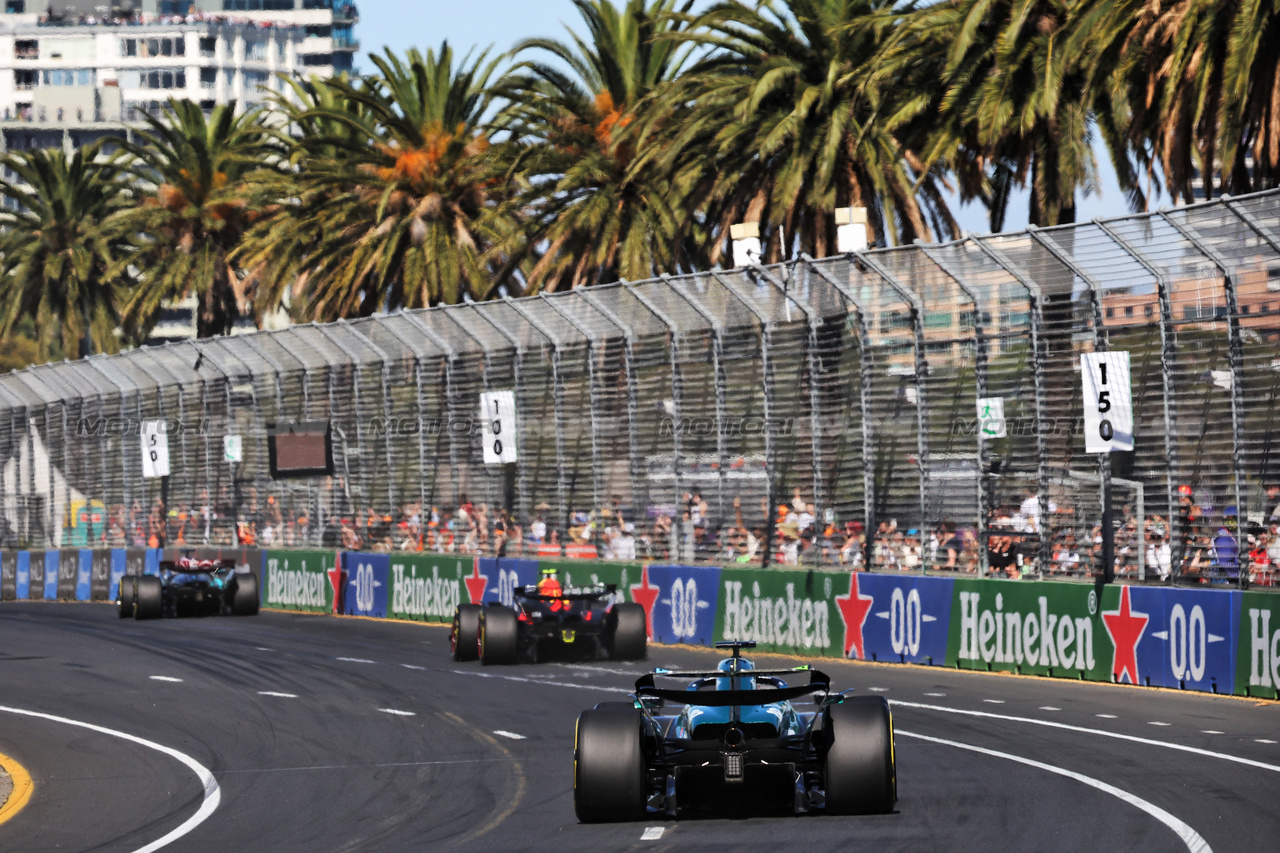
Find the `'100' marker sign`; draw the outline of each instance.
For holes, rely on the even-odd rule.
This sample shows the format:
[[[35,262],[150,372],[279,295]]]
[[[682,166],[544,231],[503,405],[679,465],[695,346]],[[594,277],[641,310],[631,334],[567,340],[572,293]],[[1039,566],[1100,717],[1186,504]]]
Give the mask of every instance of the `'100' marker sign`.
[[[480,394],[480,417],[482,425],[483,449],[484,464],[513,463],[517,461],[517,433],[515,400],[513,390],[484,392]]]

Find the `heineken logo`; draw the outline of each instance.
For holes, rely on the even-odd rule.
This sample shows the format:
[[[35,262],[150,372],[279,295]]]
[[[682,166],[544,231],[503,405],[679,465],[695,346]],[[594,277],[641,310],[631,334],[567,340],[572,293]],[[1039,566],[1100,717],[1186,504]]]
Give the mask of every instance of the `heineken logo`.
[[[958,657],[963,660],[1069,669],[1092,670],[1095,666],[1093,625],[1091,619],[1050,612],[1048,596],[1038,596],[1038,609],[1029,612],[1005,611],[1003,595],[998,592],[994,597],[994,606],[983,603],[981,592],[960,592],[960,647]]]
[[[307,570],[306,560],[300,560],[296,570],[287,566],[281,567],[278,559],[267,559],[267,605],[325,608],[327,579],[324,574]]]
[[[1271,624],[1272,611],[1268,609],[1249,608],[1249,664],[1250,668],[1249,687],[1280,688],[1280,625],[1273,632]]]
[[[392,612],[399,614],[443,619],[451,618],[455,609],[460,603],[460,584],[457,578],[449,579],[440,579],[438,566],[431,566],[431,576],[418,576],[420,570],[418,566],[409,567],[403,564],[392,564]]]
[[[794,583],[787,583],[784,596],[776,598],[762,596],[759,582],[752,584],[749,596],[744,596],[742,581],[725,581],[723,637],[754,641],[764,644],[811,648],[827,648],[831,646],[828,603],[807,598],[796,599]]]

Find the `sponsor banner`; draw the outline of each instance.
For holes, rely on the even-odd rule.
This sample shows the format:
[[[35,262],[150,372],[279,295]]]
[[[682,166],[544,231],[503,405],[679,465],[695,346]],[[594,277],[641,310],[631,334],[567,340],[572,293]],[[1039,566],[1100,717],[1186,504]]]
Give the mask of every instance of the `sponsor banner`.
[[[722,640],[750,640],[756,642],[760,650],[794,654],[839,656],[842,652],[846,632],[835,599],[850,587],[849,575],[812,571],[785,571],[725,569],[721,571],[719,611],[717,615],[715,637]]]
[[[662,643],[685,643],[709,646],[714,644],[721,575],[720,567],[693,567],[673,565],[649,565],[641,567],[639,578],[626,589],[630,599],[644,607],[647,619],[649,640]]]
[[[89,601],[91,597],[93,566],[93,551],[88,549],[81,549],[78,553],[78,562],[75,584],[75,600],[80,601]]]
[[[1145,587],[1121,587],[1112,604],[1103,608],[1103,627],[1115,650],[1110,675],[1115,682],[1229,693],[1235,687],[1236,650],[1232,641],[1233,606],[1236,603],[1236,593],[1223,591]],[[1104,602],[1113,602],[1112,594],[1104,594]]]
[[[473,574],[476,564],[473,557],[393,554],[390,558],[390,595],[389,614],[392,618],[434,622],[452,622],[455,607],[469,599],[463,579]]]
[[[630,587],[638,583],[642,572],[642,566],[637,563],[609,562],[586,562],[574,560],[560,559],[556,560],[538,560],[539,575],[542,569],[554,568],[562,587],[584,587],[599,584],[614,584],[617,588],[616,602],[631,601]],[[532,582],[538,582],[536,577]]]
[[[115,551],[106,549],[91,550],[91,573],[89,595],[90,600],[97,601],[106,601],[115,598],[110,594],[112,569]]]
[[[54,550],[44,551],[44,575],[43,596],[44,600],[57,600],[60,578],[60,551]]]
[[[110,567],[109,584],[107,592],[107,600],[114,601],[118,599],[121,579],[129,573],[129,551],[122,549],[115,549],[110,552]]]
[[[45,582],[45,565],[46,551],[31,551],[22,553],[28,553],[29,569],[29,581],[28,598],[35,600],[40,600],[44,598]]]
[[[938,664],[946,659],[954,579],[908,575],[859,573],[850,572],[847,581],[840,581],[833,603],[843,636],[842,653],[844,657],[864,660]]]
[[[477,558],[470,575],[464,578],[466,600],[473,604],[498,603],[511,607],[514,603],[513,593],[517,588],[538,583],[539,577],[539,562],[535,560],[500,558]]]
[[[1280,698],[1280,596],[1265,593],[1246,592],[1235,594],[1239,615],[1235,622],[1238,626],[1236,679],[1234,693],[1272,699]]]
[[[1119,612],[1119,590],[1112,585],[1104,587],[1104,602],[1100,605],[1095,585],[1050,582],[1030,584],[1023,581],[955,579],[946,665],[969,669],[995,670],[1109,681],[1115,650],[1100,616],[1103,608]]]
[[[316,613],[332,612],[335,600],[335,588],[338,572],[335,566],[335,554],[329,551],[287,551],[263,550],[264,572],[262,591],[262,606]]]
[[[30,551],[20,551],[16,553],[15,566],[15,598],[21,600],[30,599]]]
[[[0,553],[0,600],[12,600],[16,598],[17,552],[7,550]]]
[[[348,552],[341,554],[341,561],[346,573],[346,579],[342,612],[346,614],[373,617],[386,617],[388,613],[390,558],[384,554],[366,554]]]
[[[76,600],[77,585],[79,572],[80,554],[80,549],[64,549],[59,552],[59,568],[57,590],[57,599],[62,600]]]

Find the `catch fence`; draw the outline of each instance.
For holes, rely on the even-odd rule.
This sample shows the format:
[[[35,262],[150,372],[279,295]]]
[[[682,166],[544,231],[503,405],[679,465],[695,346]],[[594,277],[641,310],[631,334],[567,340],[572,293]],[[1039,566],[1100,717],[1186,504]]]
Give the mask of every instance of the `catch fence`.
[[[554,554],[681,561],[769,562],[1031,574],[1086,574],[1098,565],[1102,490],[1113,488],[1119,571],[1130,576],[1233,574],[1249,552],[1264,581],[1280,475],[1280,192],[1268,193],[1083,224],[597,287],[160,346],[0,375],[0,536],[5,547],[262,544]],[[1080,354],[1105,350],[1130,352],[1136,450],[1106,455],[1085,453]],[[332,435],[332,476],[272,479],[267,434],[304,421],[326,424]],[[517,462],[486,465],[480,395],[497,390],[514,394]],[[145,479],[139,433],[151,421],[166,422],[171,475]],[[983,438],[977,401],[994,397],[1003,403],[1005,437]],[[241,437],[240,459],[228,462],[227,435]]]

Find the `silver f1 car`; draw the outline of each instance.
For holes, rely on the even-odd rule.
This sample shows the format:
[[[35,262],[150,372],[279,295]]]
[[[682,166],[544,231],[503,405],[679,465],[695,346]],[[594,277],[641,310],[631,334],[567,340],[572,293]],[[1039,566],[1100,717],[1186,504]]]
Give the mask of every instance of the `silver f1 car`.
[[[583,822],[638,820],[650,812],[675,818],[722,806],[747,795],[777,795],[775,802],[797,814],[816,812],[841,815],[891,813],[898,798],[892,721],[887,702],[881,697],[831,693],[828,676],[806,665],[789,670],[759,670],[739,653],[754,642],[729,642],[716,645],[733,651],[713,672],[681,672],[659,669],[638,679],[632,702],[605,702],[579,715],[575,740],[574,797],[576,815]],[[657,687],[657,678],[693,679],[684,690]],[[808,684],[792,687],[779,676],[808,675]],[[795,708],[793,700],[814,696],[812,708]]]
[[[179,559],[160,562],[160,575],[128,575],[121,577],[117,603],[120,618],[151,619],[164,616],[255,615],[259,609],[259,593],[258,580],[255,574],[237,572],[235,559],[203,560],[184,555]]]

